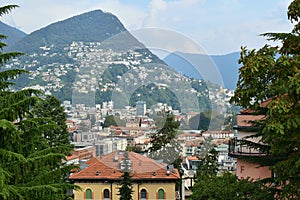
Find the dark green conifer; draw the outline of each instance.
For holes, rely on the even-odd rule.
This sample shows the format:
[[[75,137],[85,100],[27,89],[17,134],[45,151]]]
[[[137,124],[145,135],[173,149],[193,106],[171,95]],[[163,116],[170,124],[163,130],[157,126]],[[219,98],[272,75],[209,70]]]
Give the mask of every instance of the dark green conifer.
[[[68,183],[67,178],[70,171],[75,166],[66,166],[64,162],[66,154],[70,152],[70,147],[55,145],[46,145],[47,141],[42,133],[46,125],[41,123],[44,119],[36,117],[32,111],[38,102],[43,101],[38,97],[42,92],[31,89],[26,89],[18,91],[12,91],[10,87],[15,83],[11,81],[27,71],[18,69],[8,69],[10,70],[1,69],[0,76],[0,170],[0,200],[23,199],[21,200],[38,199],[48,200],[57,199],[64,199],[68,198],[67,191],[75,187],[74,185]],[[11,59],[23,54],[16,52],[3,53],[2,50],[7,45],[0,41],[0,67],[3,68],[4,64]],[[18,6],[14,5],[0,7],[0,16],[7,13]],[[3,35],[0,35],[0,40],[7,37]],[[53,121],[48,121],[50,125]]]
[[[132,192],[133,194],[132,182],[131,178],[130,173],[131,162],[128,156],[128,152],[124,152],[124,157],[120,164],[121,170],[123,170],[123,174],[121,178],[122,178],[121,181],[118,195],[120,196],[120,200],[132,200]]]

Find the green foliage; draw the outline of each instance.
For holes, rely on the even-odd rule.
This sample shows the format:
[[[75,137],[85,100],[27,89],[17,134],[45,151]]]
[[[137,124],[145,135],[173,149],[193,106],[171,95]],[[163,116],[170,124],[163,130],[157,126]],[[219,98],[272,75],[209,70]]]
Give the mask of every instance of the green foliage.
[[[119,116],[109,115],[105,117],[105,121],[104,122],[103,127],[118,126],[124,126],[126,125],[126,121],[121,119],[120,118]]]
[[[165,117],[165,120],[162,128],[158,130],[158,132],[152,135],[151,138],[151,147],[148,149],[149,157],[156,160],[160,160],[162,159],[164,163],[171,164],[175,167],[179,169],[180,167],[180,163],[181,159],[180,155],[182,150],[181,146],[175,139],[180,123],[181,122],[175,121],[173,114],[169,112],[167,112],[162,115]]]
[[[55,43],[58,50],[65,46],[65,44],[70,44],[74,41],[91,42],[102,42],[110,37],[123,31],[125,31],[125,29],[121,22],[114,16],[111,14],[102,12],[101,10],[96,10],[81,15],[73,17],[68,20],[58,22],[37,31],[33,33],[26,37],[26,39],[16,44],[13,48],[19,51],[29,53],[36,53],[37,49],[35,47],[43,46]]]
[[[120,200],[132,200],[132,195],[133,191],[132,182],[130,174],[130,161],[128,157],[128,152],[124,152],[124,157],[122,161],[123,161],[125,165],[123,170],[123,174],[121,177],[122,179],[120,184],[121,186],[119,189],[118,195],[120,196]]]
[[[288,9],[288,17],[294,25],[294,29],[289,33],[267,33],[262,35],[269,37],[270,40],[280,41],[283,44],[279,47],[265,46],[258,50],[249,50],[243,48],[241,54],[240,62],[243,66],[240,69],[240,75],[235,95],[231,100],[244,108],[250,108],[257,113],[263,113],[267,116],[261,123],[262,130],[259,133],[262,142],[269,145],[271,157],[280,158],[271,163],[271,168],[276,175],[273,180],[269,179],[273,185],[278,186],[279,190],[277,197],[283,199],[299,199],[300,195],[299,187],[300,183],[300,167],[299,163],[300,157],[300,111],[300,72],[299,68],[300,64],[300,37],[299,33],[300,5],[300,0],[294,0],[290,5]],[[260,103],[268,99],[267,105],[263,108],[260,107]]]
[[[220,130],[221,128],[224,124],[224,119],[223,115],[217,113],[212,111],[205,111],[207,112],[202,112],[193,117],[189,120],[189,125],[191,129],[198,130]]]
[[[33,110],[33,114],[38,118],[43,119],[43,123],[40,119],[40,123],[39,126],[44,126],[45,128],[42,134],[46,139],[49,146],[49,147],[58,146],[63,146],[70,145],[69,136],[69,134],[66,123],[66,115],[64,111],[64,108],[62,107],[60,102],[56,97],[52,96],[46,96],[46,99],[44,100],[39,101]]]
[[[252,199],[259,200],[274,200],[274,194],[266,189],[264,185],[260,183],[254,182],[249,181],[251,180],[238,180],[236,176],[230,173],[225,173],[220,176],[213,175],[208,177],[204,176],[196,182],[193,188],[193,195],[188,199],[195,200],[216,200],[220,199],[225,200],[231,200],[233,199],[238,200],[243,199],[254,200]]]
[[[118,76],[122,76],[123,75],[129,70],[127,66],[123,64],[111,64],[111,65],[107,67],[107,68],[103,73],[101,76],[102,80],[102,84],[105,85],[107,83],[112,83],[110,82],[116,83],[119,81]]]
[[[174,116],[170,113],[168,112],[164,114],[166,114],[166,117],[165,122],[163,126],[157,133],[152,135],[151,138],[151,142],[152,146],[149,148],[149,152],[153,152],[159,150],[167,144],[174,140],[174,137],[175,139],[177,133],[177,129],[179,128],[180,123],[174,120]]]
[[[47,143],[48,138],[44,136],[47,130],[59,130],[64,128],[64,118],[60,118],[58,113],[46,113],[42,109],[37,117],[32,110],[39,107],[38,103],[44,101],[38,97],[41,92],[30,89],[26,89],[19,91],[9,91],[13,80],[27,71],[21,70],[8,70],[0,72],[0,168],[0,199],[6,200],[7,199],[64,199],[68,197],[67,191],[77,187],[68,183],[67,178],[70,171],[74,166],[65,166],[65,156],[70,152],[70,148],[66,146],[59,146],[58,142],[54,143]],[[22,54],[20,53],[0,53],[0,58],[1,66],[9,60]],[[6,13],[16,6],[5,6],[0,8],[0,14]],[[0,43],[2,49],[6,44]],[[69,144],[67,141],[61,141],[65,144]],[[1,39],[6,38],[1,35]]]
[[[208,152],[210,153],[206,154],[204,158],[200,158],[200,163],[199,161],[197,168],[197,180],[201,179],[204,177],[209,177],[216,176],[218,171],[218,160],[217,155],[218,157],[218,152],[213,148]]]
[[[135,90],[133,94],[131,95],[130,102],[129,102],[131,106],[134,106],[137,101],[145,101],[148,108],[158,103],[165,103],[168,105],[172,106],[173,109],[180,110],[180,104],[175,94],[168,88],[161,88],[156,85],[157,84],[152,83],[151,84],[142,86],[136,90]]]

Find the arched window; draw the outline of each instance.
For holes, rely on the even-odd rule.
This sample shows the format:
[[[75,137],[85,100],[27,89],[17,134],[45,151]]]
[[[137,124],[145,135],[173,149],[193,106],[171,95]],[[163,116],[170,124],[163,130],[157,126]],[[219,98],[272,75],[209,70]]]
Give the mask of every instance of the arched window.
[[[91,200],[92,198],[92,190],[91,189],[87,189],[86,192],[86,198],[87,200]]]
[[[144,189],[142,189],[140,193],[140,199],[143,200],[147,200],[147,191]]]
[[[165,194],[163,189],[159,189],[158,192],[158,199],[160,200],[164,200],[165,198]]]
[[[103,192],[104,200],[110,200],[110,191],[107,189],[106,188]]]

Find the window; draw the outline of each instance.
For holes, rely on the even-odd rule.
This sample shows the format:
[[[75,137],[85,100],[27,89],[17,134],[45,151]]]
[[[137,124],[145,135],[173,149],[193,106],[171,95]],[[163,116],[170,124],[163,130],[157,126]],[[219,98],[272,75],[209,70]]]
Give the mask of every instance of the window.
[[[141,199],[142,200],[146,200],[147,198],[147,191],[144,189],[142,189],[140,193]]]
[[[163,189],[159,189],[158,192],[158,199],[160,200],[164,200],[165,198],[164,190]]]
[[[91,189],[87,189],[86,192],[86,198],[87,200],[91,200],[92,198],[92,190]]]
[[[104,200],[110,200],[110,191],[107,189],[106,188],[103,192],[104,198]]]

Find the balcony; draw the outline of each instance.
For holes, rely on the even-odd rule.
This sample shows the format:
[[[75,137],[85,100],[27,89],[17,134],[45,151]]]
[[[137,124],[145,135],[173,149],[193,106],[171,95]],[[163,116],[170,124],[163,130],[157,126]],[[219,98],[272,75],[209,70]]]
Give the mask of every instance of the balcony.
[[[252,148],[244,144],[242,144],[241,145],[240,140],[235,139],[231,139],[229,142],[229,149],[228,154],[229,156],[237,158],[242,157],[262,157],[269,156],[269,154],[262,152],[257,149]]]

